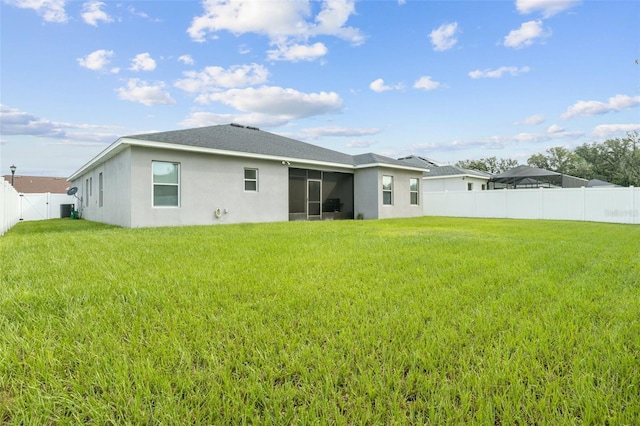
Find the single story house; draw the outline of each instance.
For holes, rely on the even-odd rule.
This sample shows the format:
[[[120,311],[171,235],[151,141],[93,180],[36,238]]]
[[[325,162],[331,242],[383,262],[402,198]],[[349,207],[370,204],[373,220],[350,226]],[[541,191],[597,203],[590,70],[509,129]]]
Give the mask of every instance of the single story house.
[[[423,192],[461,191],[487,190],[488,182],[492,175],[486,172],[462,168],[457,166],[440,164],[428,158],[416,156],[411,156],[400,159],[411,164],[424,167],[428,169],[423,178]]]
[[[420,184],[425,167],[371,153],[353,156],[239,124],[230,124],[121,137],[68,178],[81,201],[80,216],[85,219],[127,227],[146,227],[299,220],[366,219],[423,216]]]

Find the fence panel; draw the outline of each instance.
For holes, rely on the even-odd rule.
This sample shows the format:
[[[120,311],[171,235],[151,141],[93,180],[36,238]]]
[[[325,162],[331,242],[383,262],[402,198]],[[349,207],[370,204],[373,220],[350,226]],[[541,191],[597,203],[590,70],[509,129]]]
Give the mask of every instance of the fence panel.
[[[640,188],[574,188],[552,189],[547,188],[506,190],[425,192],[423,197],[424,201],[424,215],[431,216],[477,217],[490,218],[536,219],[587,221],[640,224]]]
[[[20,219],[20,198],[18,193],[9,182],[6,181],[2,178],[0,178],[0,235],[2,235],[17,223]]]

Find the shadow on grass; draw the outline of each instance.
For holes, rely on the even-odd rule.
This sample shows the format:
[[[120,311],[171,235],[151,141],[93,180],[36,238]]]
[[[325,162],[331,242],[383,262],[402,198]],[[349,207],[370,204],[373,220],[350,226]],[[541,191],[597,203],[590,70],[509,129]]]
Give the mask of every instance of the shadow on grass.
[[[118,228],[117,226],[96,222],[89,221],[80,219],[76,220],[67,218],[55,219],[36,221],[20,222],[10,229],[5,235],[8,236],[20,236],[57,233],[65,233],[87,231],[95,230],[95,231]]]

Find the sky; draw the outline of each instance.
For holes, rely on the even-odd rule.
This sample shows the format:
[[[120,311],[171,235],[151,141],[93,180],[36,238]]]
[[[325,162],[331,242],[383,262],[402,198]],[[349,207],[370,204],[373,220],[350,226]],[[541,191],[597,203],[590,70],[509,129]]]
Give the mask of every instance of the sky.
[[[0,0],[0,175],[8,174],[13,163],[19,175],[68,177],[121,136],[236,122],[353,155],[371,152],[396,158],[417,154],[446,164],[489,157],[512,158],[524,165],[530,156],[556,146],[573,147],[620,137],[640,128],[640,11],[639,1],[545,0],[482,1],[340,0],[69,1],[61,0]]]

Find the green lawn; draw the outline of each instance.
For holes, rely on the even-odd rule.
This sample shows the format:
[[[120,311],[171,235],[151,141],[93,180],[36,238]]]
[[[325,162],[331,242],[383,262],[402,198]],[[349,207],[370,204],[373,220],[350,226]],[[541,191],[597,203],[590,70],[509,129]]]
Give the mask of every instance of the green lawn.
[[[631,425],[640,423],[640,226],[571,222],[425,218],[403,220],[310,222],[147,229],[123,229],[81,220],[62,219],[18,224],[0,239],[0,424],[435,424],[540,424]]]

